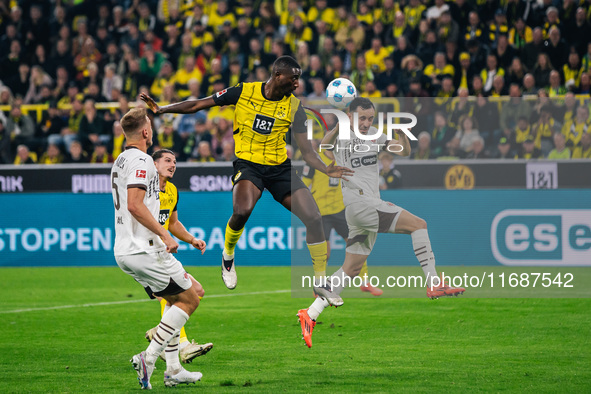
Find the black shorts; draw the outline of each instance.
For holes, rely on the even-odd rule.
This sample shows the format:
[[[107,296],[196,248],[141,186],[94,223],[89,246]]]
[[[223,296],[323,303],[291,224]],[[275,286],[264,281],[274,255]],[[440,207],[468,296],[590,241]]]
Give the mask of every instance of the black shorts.
[[[299,177],[294,167],[292,167],[290,158],[278,165],[264,165],[255,163],[241,159],[237,159],[233,162],[234,174],[232,178],[234,186],[241,180],[249,180],[262,191],[266,188],[272,195],[275,200],[281,203],[285,197],[289,195],[294,191],[306,187]]]
[[[322,216],[323,227],[326,239],[329,240],[331,230],[333,229],[344,239],[348,239],[348,226],[346,220],[345,210],[344,210],[335,214],[327,215]]]

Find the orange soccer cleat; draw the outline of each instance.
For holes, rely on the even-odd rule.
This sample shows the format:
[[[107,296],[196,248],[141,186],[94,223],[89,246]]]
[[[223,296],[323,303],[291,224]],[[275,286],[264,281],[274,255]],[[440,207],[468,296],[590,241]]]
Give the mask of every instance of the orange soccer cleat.
[[[383,290],[374,287],[369,284],[366,285],[362,286],[361,285],[360,290],[363,292],[368,292],[372,295],[378,297],[376,296],[380,296],[383,294]]]
[[[440,297],[444,297],[457,296],[465,292],[465,288],[459,287],[452,287],[447,283],[443,282],[438,286],[427,286],[427,297],[431,299],[436,299]]]
[[[308,309],[302,309],[298,311],[297,315],[299,319],[301,326],[304,341],[309,348],[313,347],[312,346],[312,332],[316,324],[316,322],[309,317],[308,313]]]

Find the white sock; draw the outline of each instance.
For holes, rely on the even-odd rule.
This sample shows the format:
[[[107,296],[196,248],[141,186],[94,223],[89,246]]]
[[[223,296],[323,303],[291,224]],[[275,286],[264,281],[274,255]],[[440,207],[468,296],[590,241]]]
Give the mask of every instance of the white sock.
[[[179,334],[181,329],[185,324],[189,317],[190,316],[177,306],[173,305],[163,316],[156,332],[150,344],[146,350],[146,363],[154,365],[159,355],[167,346],[174,336]]]
[[[416,256],[428,282],[433,277],[438,277],[438,275],[435,266],[435,260],[428,234],[427,229],[420,229],[411,233],[413,248]]]
[[[309,315],[311,319],[315,321],[325,308],[329,306],[329,303],[322,297],[318,297],[312,304],[309,308],[308,311],[308,315]]]
[[[179,350],[182,350],[183,349],[191,343],[188,341],[184,341],[180,343],[179,344]]]
[[[180,331],[178,331],[175,336],[171,339],[166,348],[165,353],[165,357],[167,368],[166,370],[175,374],[179,372],[181,367],[179,360],[179,345]]]
[[[331,281],[333,292],[340,295],[343,290],[346,286],[349,286],[351,282],[351,278],[345,273],[341,266],[331,277]]]
[[[168,304],[166,304],[163,311],[162,316],[164,316],[168,310],[169,310],[171,306]]]

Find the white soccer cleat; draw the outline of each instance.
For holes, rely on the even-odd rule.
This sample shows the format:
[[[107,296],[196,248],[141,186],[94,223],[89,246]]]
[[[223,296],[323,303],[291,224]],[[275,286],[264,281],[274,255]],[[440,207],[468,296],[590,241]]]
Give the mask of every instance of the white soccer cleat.
[[[180,384],[184,384],[195,383],[201,380],[203,374],[199,372],[190,372],[182,368],[179,373],[173,375],[168,372],[165,372],[164,377],[164,383],[166,387],[174,387]]]
[[[235,270],[234,259],[234,255],[229,256],[223,253],[222,258],[222,267],[221,265],[222,273],[222,278],[225,284],[228,289],[233,290],[237,285],[237,275]]]
[[[335,293],[331,290],[331,283],[328,277],[324,286],[318,287],[314,286],[313,289],[315,294],[326,299],[329,304],[336,307],[342,306],[344,303],[343,299],[339,295]]]
[[[150,365],[146,363],[145,358],[145,351],[142,351],[140,354],[134,355],[130,361],[133,367],[136,371],[138,375],[138,379],[141,389],[152,389],[150,382],[150,378],[152,374],[154,369],[154,365]]]
[[[200,344],[196,343],[193,339],[190,343],[183,348],[179,351],[181,362],[186,363],[191,363],[194,358],[204,355],[210,351],[213,347],[213,343]]]

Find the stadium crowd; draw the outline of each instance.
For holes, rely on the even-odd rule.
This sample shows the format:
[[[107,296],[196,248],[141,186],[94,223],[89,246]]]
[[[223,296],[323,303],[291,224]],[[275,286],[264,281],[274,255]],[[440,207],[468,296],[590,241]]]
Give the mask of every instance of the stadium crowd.
[[[144,91],[162,104],[208,96],[238,82],[267,80],[271,63],[284,53],[294,55],[304,71],[296,95],[311,105],[325,97],[325,84],[337,77],[350,77],[362,96],[381,102],[395,100],[422,115],[412,159],[428,159],[444,157],[475,158],[591,158],[589,95],[591,88],[591,8],[588,1],[462,0],[364,0],[345,1],[327,0],[242,0],[51,0],[0,0],[0,109],[0,163],[111,163],[125,147],[119,119]],[[226,161],[234,159],[233,110],[227,107],[186,115],[155,119],[154,149],[167,148],[175,151],[179,161]],[[25,105],[42,105],[43,111],[24,113]]]

